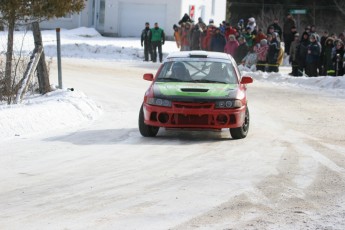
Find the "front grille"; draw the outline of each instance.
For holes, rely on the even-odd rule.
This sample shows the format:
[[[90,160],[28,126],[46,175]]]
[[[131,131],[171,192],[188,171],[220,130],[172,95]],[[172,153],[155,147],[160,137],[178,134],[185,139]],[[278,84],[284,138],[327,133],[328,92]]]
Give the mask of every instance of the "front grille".
[[[175,108],[179,108],[196,109],[209,109],[213,108],[214,103],[198,103],[200,104],[194,103],[186,103],[177,102],[173,103],[173,105]]]
[[[178,125],[209,125],[209,116],[207,115],[197,116],[199,115],[189,115],[175,114],[172,118],[172,123]]]

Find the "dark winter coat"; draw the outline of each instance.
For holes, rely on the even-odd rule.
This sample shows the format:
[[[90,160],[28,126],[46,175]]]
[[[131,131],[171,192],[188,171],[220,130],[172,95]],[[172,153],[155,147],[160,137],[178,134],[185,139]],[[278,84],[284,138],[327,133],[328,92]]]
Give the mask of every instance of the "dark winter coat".
[[[196,25],[195,26],[191,32],[191,38],[191,42],[190,47],[191,45],[191,50],[199,50],[201,49],[200,44],[200,37],[202,32],[199,27],[200,26]]]
[[[327,73],[327,71],[332,70],[334,69],[332,57],[332,53],[334,46],[334,39],[332,37],[328,37],[330,38],[327,38],[324,44],[324,47],[322,52],[323,58],[322,57],[324,69],[325,73]]]
[[[245,56],[246,56],[249,50],[249,48],[245,41],[244,43],[240,44],[237,49],[235,53],[235,54],[234,58],[237,63],[237,64],[241,64],[241,62]]]
[[[267,60],[269,64],[276,64],[278,63],[278,59],[280,48],[280,43],[277,39],[273,38],[269,44],[269,46],[267,56]]]
[[[145,44],[146,45],[151,43],[150,36],[151,31],[150,28],[146,28],[142,31],[141,36],[141,44]]]
[[[297,50],[296,57],[297,61],[301,67],[304,67],[306,62],[307,50],[310,43],[309,39],[309,34],[306,32],[304,32],[301,39],[300,43],[297,48]],[[304,34],[307,34],[308,36],[308,38],[305,39],[304,36]]]
[[[220,52],[224,52],[224,48],[226,43],[225,37],[221,34],[219,33],[217,33],[212,37],[211,42],[211,51]]]
[[[306,62],[307,64],[314,63],[318,63],[321,53],[321,44],[316,41],[311,43],[310,43],[308,47],[307,48]]]

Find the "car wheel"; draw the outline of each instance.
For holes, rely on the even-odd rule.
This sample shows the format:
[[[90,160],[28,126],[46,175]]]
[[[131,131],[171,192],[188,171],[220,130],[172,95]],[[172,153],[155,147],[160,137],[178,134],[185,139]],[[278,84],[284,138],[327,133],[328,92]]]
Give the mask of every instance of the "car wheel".
[[[140,109],[139,116],[139,122],[138,120],[139,126],[139,130],[142,136],[147,137],[155,137],[157,134],[159,130],[159,127],[158,127],[147,125],[144,123],[144,119],[143,104]]]
[[[249,129],[250,118],[249,113],[248,106],[246,109],[244,122],[242,126],[237,128],[230,128],[230,133],[233,139],[241,139],[246,137],[248,133]]]

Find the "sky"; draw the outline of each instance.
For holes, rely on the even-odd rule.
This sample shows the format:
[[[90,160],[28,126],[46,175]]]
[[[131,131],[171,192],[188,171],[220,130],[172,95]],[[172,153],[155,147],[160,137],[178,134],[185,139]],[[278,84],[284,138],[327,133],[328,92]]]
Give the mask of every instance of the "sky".
[[[84,122],[89,122],[96,119],[102,114],[102,108],[94,101],[82,92],[78,91],[71,91],[66,88],[58,90],[56,85],[52,85],[53,91],[45,95],[29,95],[25,97],[21,104],[16,104],[8,105],[4,103],[0,104],[0,139],[12,138],[22,134],[35,134],[41,132],[79,125]],[[62,58],[76,58],[85,59],[106,60],[120,62],[140,62],[142,65],[143,55],[143,49],[140,44],[140,38],[125,38],[103,37],[97,31],[92,28],[79,28],[70,30],[61,29],[61,52]],[[345,77],[319,76],[321,77],[293,77],[288,75],[292,68],[288,66],[282,66],[279,73],[273,73],[253,72],[246,69],[242,69],[242,74],[252,76],[255,81],[263,81],[282,86],[289,87],[295,87],[312,90],[316,90],[339,97],[345,98]],[[45,54],[48,60],[56,62],[56,30],[42,31]],[[15,50],[21,50],[25,54],[29,54],[33,49],[33,40],[31,32],[15,31]],[[167,41],[163,47],[164,57],[170,52],[178,51],[174,41]],[[2,50],[6,50],[7,39],[7,32],[0,32],[0,46]]]

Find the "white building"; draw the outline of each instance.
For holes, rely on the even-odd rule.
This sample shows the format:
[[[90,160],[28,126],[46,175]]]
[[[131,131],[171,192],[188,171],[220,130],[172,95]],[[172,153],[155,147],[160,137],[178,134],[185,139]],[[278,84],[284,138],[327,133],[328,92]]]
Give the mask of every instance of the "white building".
[[[144,26],[145,22],[149,22],[152,27],[156,21],[162,29],[163,28],[167,36],[172,37],[173,33],[173,25],[178,23],[185,13],[189,14],[196,22],[200,16],[207,25],[209,20],[213,18],[215,25],[219,25],[225,19],[226,13],[226,0],[86,0],[84,10],[78,14],[68,15],[65,17],[43,22],[40,25],[42,29],[51,29],[60,28],[71,29],[81,27],[93,27],[102,34],[111,36],[128,37],[139,37]]]

